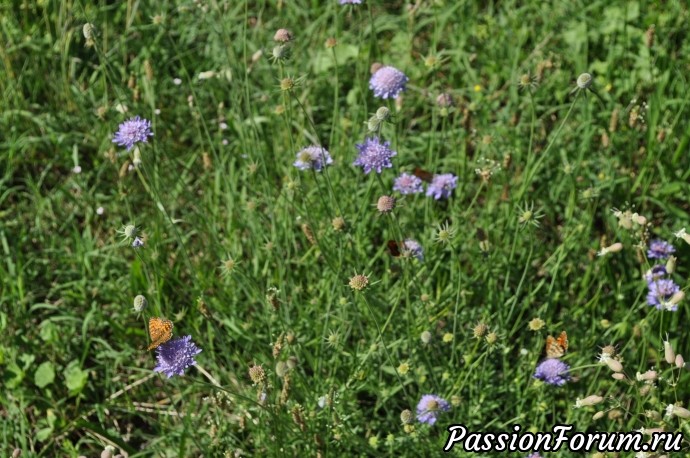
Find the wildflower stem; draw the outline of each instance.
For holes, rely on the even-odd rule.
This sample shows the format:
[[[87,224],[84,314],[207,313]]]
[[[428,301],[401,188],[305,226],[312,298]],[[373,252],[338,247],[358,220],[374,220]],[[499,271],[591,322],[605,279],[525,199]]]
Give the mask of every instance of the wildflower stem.
[[[221,386],[219,382],[209,373],[200,365],[198,363],[194,365],[200,373],[201,372],[214,386],[220,387]]]
[[[527,168],[530,170],[527,173],[516,199],[517,201],[521,201],[525,193],[531,184],[540,168],[542,164],[548,156],[550,150],[560,136],[560,133],[568,120],[571,113],[579,97],[579,91],[570,106],[570,107],[560,125],[551,139],[551,140],[545,149],[536,161],[533,166]]]

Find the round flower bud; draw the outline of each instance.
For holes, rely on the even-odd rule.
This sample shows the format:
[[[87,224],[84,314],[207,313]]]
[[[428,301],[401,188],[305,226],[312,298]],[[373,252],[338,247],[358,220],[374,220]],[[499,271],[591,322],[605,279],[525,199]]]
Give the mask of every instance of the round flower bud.
[[[601,419],[606,414],[602,411],[599,411],[594,414],[592,418],[595,421]]]
[[[430,332],[428,331],[423,331],[420,336],[420,338],[423,344],[429,344],[429,343],[431,340],[432,336]]]
[[[665,359],[668,364],[673,364],[675,361],[675,354],[670,342],[666,341],[663,342],[664,348]]]
[[[378,199],[377,206],[377,210],[381,213],[390,213],[395,207],[396,203],[396,199],[391,196],[382,196]]]
[[[438,95],[436,99],[436,103],[439,107],[444,108],[448,108],[453,106],[454,105],[454,101],[452,95],[448,93],[442,93]]]
[[[344,218],[340,217],[336,217],[331,222],[332,226],[335,231],[339,232],[343,230],[345,226],[345,222]]]
[[[411,410],[407,409],[406,409],[401,412],[400,417],[402,423],[405,424],[410,424],[414,421],[414,416]]]
[[[277,30],[273,38],[275,42],[285,43],[293,40],[293,35],[289,30],[282,28]]]
[[[276,369],[275,367],[276,375],[280,378],[282,378],[288,373],[289,369],[288,365],[283,361],[278,361],[276,364]]]
[[[681,354],[677,354],[675,360],[675,364],[677,368],[682,369],[684,368],[685,364],[683,356]]]
[[[577,87],[581,89],[586,89],[590,87],[593,81],[592,75],[588,73],[583,73],[578,76],[577,81]]]
[[[390,111],[386,106],[378,108],[375,114],[376,119],[383,121],[389,119],[390,115]]]
[[[148,303],[146,299],[143,295],[138,295],[134,298],[133,305],[134,311],[138,312],[139,313],[146,309]]]

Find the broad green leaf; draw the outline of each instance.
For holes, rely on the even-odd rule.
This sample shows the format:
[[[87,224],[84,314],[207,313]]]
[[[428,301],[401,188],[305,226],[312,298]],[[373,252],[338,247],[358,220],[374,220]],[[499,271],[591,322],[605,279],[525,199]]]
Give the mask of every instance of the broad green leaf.
[[[46,361],[39,366],[35,373],[34,380],[35,383],[38,387],[43,388],[50,384],[54,382],[55,376],[55,369],[53,363],[49,361]]]

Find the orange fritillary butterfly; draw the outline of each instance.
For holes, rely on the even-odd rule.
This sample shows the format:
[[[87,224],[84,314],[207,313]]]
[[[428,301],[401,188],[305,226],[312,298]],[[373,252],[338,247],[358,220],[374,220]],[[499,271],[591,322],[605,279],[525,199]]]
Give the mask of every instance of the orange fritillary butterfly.
[[[568,340],[567,336],[566,331],[562,331],[558,338],[554,338],[552,335],[547,336],[546,343],[546,353],[548,358],[561,358],[566,352],[568,348]]]
[[[154,349],[171,339],[172,335],[173,323],[169,320],[157,317],[153,317],[149,319],[149,335],[152,343],[147,347],[147,351]]]

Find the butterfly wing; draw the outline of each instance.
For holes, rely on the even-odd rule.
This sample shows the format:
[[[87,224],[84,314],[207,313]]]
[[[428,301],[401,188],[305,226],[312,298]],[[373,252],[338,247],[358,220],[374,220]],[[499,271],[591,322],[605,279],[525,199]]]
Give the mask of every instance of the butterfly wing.
[[[564,355],[568,348],[568,341],[566,332],[562,331],[558,338],[548,335],[546,341],[546,353],[548,358],[560,358]]]
[[[422,169],[419,167],[415,167],[413,174],[422,180],[428,183],[430,183],[433,179],[433,173],[427,171]]]
[[[387,247],[390,255],[394,257],[398,257],[401,256],[401,249],[403,245],[403,244],[394,240],[388,240],[387,243]]]
[[[169,340],[172,336],[173,323],[169,320],[153,317],[149,321],[149,335],[152,343],[147,347],[147,351],[149,351],[156,348]]]

